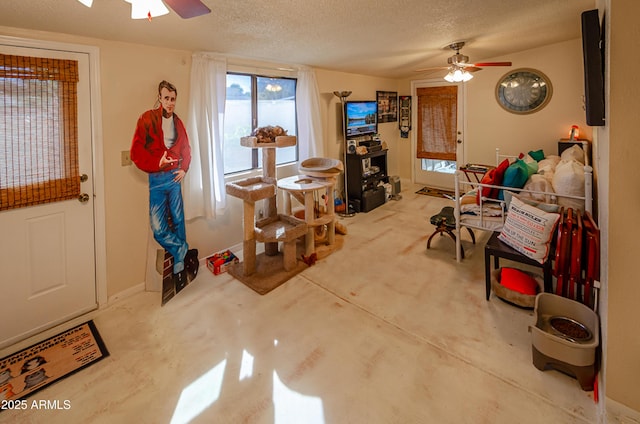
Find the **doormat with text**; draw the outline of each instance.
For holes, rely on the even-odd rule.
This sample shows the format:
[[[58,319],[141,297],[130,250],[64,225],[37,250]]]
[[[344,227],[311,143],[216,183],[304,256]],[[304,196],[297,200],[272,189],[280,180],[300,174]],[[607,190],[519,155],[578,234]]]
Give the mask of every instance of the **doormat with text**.
[[[446,190],[425,186],[416,192],[416,194],[427,195],[435,197],[441,197],[450,199],[454,199],[455,193],[450,190]]]
[[[5,401],[22,399],[53,383],[62,379],[107,357],[109,354],[92,320],[73,328],[0,359],[0,399]]]

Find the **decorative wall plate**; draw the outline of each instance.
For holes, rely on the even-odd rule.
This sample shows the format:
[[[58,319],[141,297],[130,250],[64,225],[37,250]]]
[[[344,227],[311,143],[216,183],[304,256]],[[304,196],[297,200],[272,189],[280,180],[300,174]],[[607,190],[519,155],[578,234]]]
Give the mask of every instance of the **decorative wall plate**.
[[[501,78],[496,86],[496,98],[499,105],[509,112],[517,114],[527,114],[535,112],[543,108],[550,101],[552,94],[552,86],[548,77],[538,70],[526,68],[521,68],[509,72]]]

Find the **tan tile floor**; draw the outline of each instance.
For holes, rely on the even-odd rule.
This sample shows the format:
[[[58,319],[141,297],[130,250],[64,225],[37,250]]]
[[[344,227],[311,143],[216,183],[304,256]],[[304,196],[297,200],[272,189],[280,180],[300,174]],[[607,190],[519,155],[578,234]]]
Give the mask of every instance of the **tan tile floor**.
[[[463,235],[467,258],[461,264],[455,261],[453,240],[437,237],[428,252],[425,243],[432,230],[428,218],[452,201],[417,195],[411,186],[400,201],[392,201],[375,210],[352,218],[340,218],[349,230],[342,248],[265,296],[260,296],[226,274],[214,276],[203,266],[197,279],[162,308],[159,293],[138,293],[94,314],[95,321],[111,354],[108,358],[35,394],[32,399],[70,400],[71,409],[52,411],[5,411],[0,414],[2,423],[387,423],[603,423],[591,392],[582,392],[576,380],[556,371],[539,372],[532,364],[529,328],[533,313],[507,304],[492,296],[489,302],[484,299],[483,245],[489,234],[477,234],[478,244],[473,247],[467,234]]]

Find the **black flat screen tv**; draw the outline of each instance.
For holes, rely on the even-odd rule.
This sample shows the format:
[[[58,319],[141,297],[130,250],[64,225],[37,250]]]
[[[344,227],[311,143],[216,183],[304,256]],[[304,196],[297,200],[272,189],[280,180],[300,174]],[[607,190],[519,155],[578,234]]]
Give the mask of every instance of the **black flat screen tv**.
[[[345,125],[347,138],[352,137],[356,137],[377,134],[377,101],[347,101],[345,104]]]
[[[590,126],[605,126],[604,63],[604,30],[601,31],[600,21],[598,9],[584,11],[581,16],[582,22],[582,36],[584,71],[585,97],[586,123]]]

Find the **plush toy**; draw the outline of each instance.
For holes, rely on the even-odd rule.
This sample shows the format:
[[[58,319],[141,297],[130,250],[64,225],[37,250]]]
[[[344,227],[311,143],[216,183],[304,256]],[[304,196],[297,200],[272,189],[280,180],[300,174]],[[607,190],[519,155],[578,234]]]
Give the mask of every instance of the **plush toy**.
[[[259,127],[254,130],[250,135],[256,137],[258,143],[274,143],[276,137],[281,136],[286,136],[288,132],[279,126],[266,126],[264,127]]]
[[[311,266],[315,264],[317,260],[317,255],[314,251],[314,253],[311,253],[309,256],[301,255],[301,260],[302,258],[303,262],[309,266]]]
[[[366,146],[357,146],[356,149],[356,154],[359,155],[366,155],[368,152],[368,150]]]

